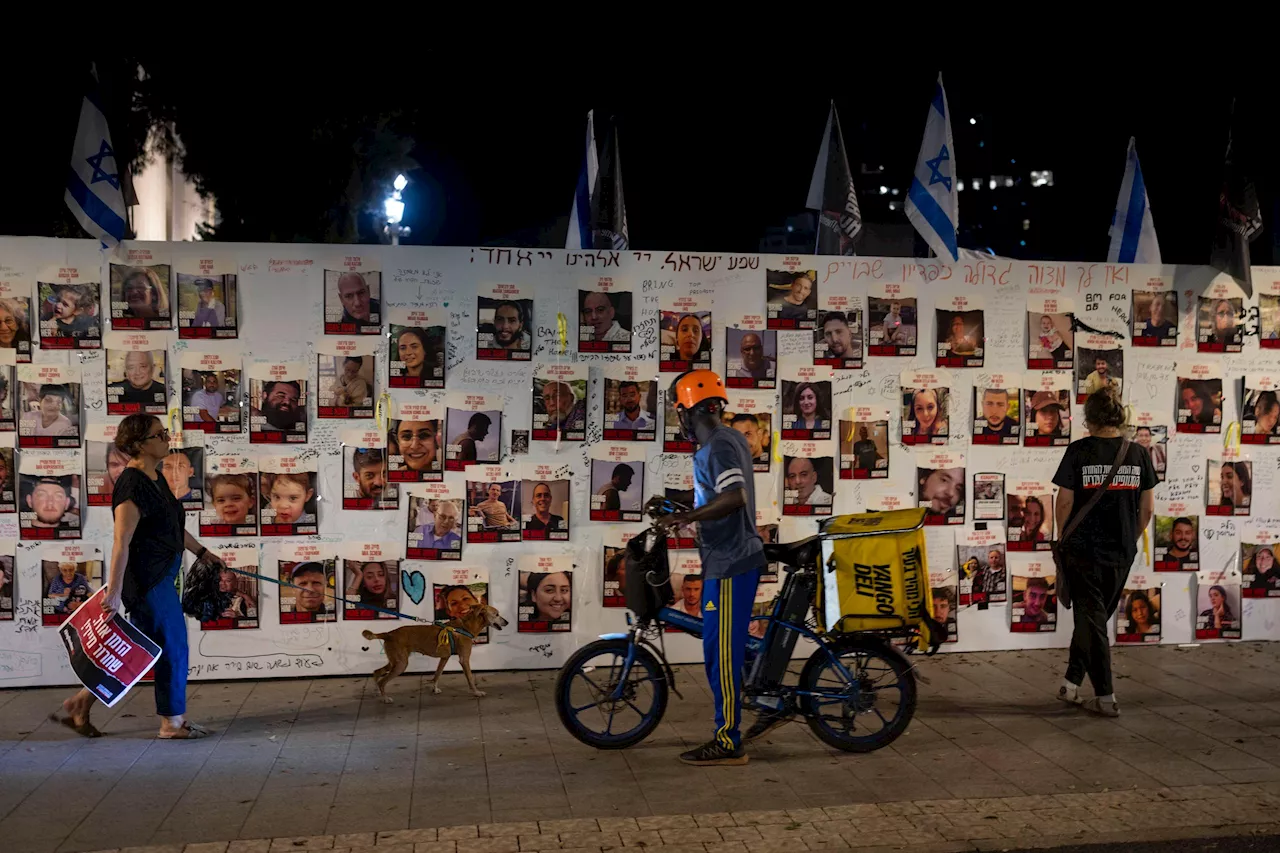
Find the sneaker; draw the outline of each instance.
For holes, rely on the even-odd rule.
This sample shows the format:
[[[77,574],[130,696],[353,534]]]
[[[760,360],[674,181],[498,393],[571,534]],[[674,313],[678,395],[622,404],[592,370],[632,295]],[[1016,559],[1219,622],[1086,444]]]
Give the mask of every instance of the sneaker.
[[[1113,701],[1109,702],[1104,701],[1095,697],[1081,704],[1083,709],[1092,713],[1107,717],[1115,718],[1120,716],[1120,711],[1117,703]]]
[[[756,720],[743,736],[743,743],[749,743],[766,735],[791,721],[792,716],[783,712],[772,711],[770,712],[763,712],[758,715]]]
[[[697,748],[685,752],[680,755],[680,760],[687,764],[702,766],[729,765],[745,765],[749,760],[744,748],[740,745],[735,749],[729,749],[717,741],[713,740]]]
[[[1080,705],[1084,702],[1083,698],[1079,695],[1079,691],[1078,687],[1074,689],[1069,689],[1064,683],[1060,688],[1057,694],[1059,700],[1072,705]]]

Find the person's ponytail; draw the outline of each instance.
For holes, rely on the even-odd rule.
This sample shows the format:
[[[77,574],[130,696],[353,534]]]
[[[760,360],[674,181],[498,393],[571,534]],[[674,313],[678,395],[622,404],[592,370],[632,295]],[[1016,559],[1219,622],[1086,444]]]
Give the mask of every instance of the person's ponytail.
[[[1084,415],[1086,424],[1092,431],[1108,428],[1121,428],[1126,425],[1127,413],[1118,391],[1113,387],[1108,385],[1090,394],[1084,405]]]

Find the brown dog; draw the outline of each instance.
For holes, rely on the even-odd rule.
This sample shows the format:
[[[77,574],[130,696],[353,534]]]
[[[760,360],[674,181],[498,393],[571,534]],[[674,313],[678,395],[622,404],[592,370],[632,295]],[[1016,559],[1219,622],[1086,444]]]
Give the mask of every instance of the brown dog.
[[[470,660],[474,637],[490,625],[499,630],[509,624],[494,607],[475,603],[462,618],[453,619],[442,625],[407,625],[386,633],[376,633],[366,630],[361,633],[367,640],[378,639],[383,641],[389,663],[372,673],[383,703],[391,704],[392,700],[387,694],[385,687],[391,679],[402,674],[407,667],[410,655],[415,652],[441,658],[431,685],[435,694],[442,693],[438,681],[450,657],[456,652],[473,696],[482,697],[486,694],[477,689],[470,667]]]

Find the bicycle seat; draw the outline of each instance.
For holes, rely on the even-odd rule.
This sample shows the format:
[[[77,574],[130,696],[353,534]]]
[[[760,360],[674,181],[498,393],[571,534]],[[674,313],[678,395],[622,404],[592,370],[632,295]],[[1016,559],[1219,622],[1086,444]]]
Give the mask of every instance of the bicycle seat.
[[[788,543],[764,544],[764,553],[768,562],[776,562],[795,567],[803,567],[812,565],[816,560],[817,555],[820,549],[821,535],[814,535],[794,542]]]

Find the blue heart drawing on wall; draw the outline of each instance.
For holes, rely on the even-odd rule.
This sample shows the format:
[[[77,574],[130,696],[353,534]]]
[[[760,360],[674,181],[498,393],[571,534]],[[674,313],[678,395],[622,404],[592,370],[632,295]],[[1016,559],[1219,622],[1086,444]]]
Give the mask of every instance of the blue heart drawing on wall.
[[[425,578],[421,571],[414,570],[410,571],[402,570],[401,575],[401,587],[414,604],[420,604],[425,596],[426,586]]]

